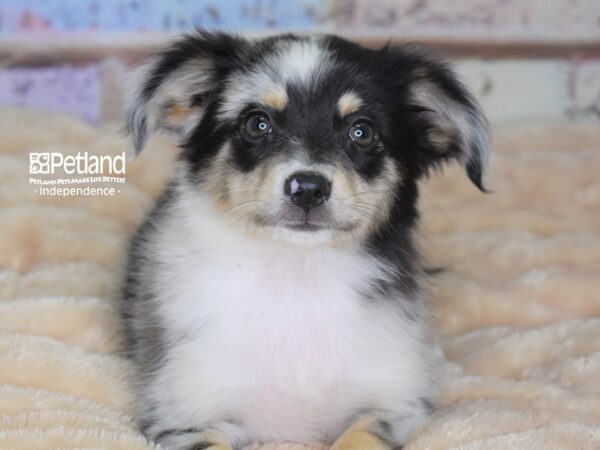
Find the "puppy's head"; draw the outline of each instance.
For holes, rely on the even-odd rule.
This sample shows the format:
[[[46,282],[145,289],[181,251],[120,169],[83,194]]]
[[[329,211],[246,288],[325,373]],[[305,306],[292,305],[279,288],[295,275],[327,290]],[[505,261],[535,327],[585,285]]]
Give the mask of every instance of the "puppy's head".
[[[334,36],[305,36],[285,35],[254,41],[223,34],[200,33],[183,37],[148,65],[131,107],[128,124],[137,152],[141,151],[150,132],[161,130],[177,134],[182,148],[181,163],[186,180],[230,222],[243,227],[250,233],[306,243],[360,241],[388,226],[410,227],[415,218],[416,182],[432,168],[453,159],[463,164],[470,179],[480,188],[488,153],[488,126],[477,104],[447,67],[412,49],[391,47],[373,51]]]

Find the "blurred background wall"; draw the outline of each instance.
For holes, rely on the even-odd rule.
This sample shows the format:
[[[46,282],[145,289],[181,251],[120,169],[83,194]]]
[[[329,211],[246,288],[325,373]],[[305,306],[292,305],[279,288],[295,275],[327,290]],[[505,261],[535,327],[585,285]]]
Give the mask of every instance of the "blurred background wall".
[[[449,59],[482,102],[494,125],[528,121],[600,121],[600,0],[258,0],[0,0],[0,105],[31,106],[75,114],[92,123],[118,119],[121,113],[125,74],[132,65],[170,39],[174,34],[197,27],[232,31],[252,36],[281,31],[335,32],[373,46],[381,45],[390,39],[395,42],[421,41]]]

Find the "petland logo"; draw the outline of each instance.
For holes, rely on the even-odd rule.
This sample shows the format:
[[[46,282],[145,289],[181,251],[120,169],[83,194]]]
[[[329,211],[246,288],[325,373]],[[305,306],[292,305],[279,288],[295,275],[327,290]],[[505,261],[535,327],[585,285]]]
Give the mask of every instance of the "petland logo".
[[[29,175],[42,175],[42,178],[29,177],[29,183],[40,187],[35,192],[40,195],[66,196],[115,196],[120,190],[110,186],[99,187],[89,186],[91,184],[104,184],[125,183],[126,163],[125,151],[119,155],[96,155],[85,152],[79,152],[75,155],[65,155],[59,152],[31,152],[29,156]],[[69,177],[56,178],[52,175],[68,175]],[[84,187],[70,187],[73,185],[89,185]]]
[[[42,153],[30,153],[30,174],[54,174],[56,169],[60,168],[67,174],[91,175],[111,173],[111,175],[124,175],[126,164],[125,153],[116,156],[106,155],[89,155],[87,151],[83,153],[79,152],[75,155],[64,155],[58,152],[46,152]]]

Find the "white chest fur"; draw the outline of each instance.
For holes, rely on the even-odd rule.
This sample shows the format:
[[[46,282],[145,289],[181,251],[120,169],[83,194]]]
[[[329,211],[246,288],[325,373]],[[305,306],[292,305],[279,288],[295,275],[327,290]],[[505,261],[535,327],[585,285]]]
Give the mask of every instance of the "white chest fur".
[[[230,419],[241,422],[251,438],[260,440],[283,439],[301,441],[331,440],[340,433],[357,410],[373,408],[393,409],[425,386],[420,325],[405,319],[391,301],[372,302],[363,298],[375,278],[385,276],[385,269],[376,260],[357,250],[334,249],[326,246],[306,247],[274,242],[270,245],[238,239],[229,232],[209,226],[196,235],[175,220],[172,227],[166,227],[156,254],[166,264],[156,280],[160,313],[170,344],[168,362],[157,379],[155,388],[163,397],[166,391],[179,407],[178,423]]]

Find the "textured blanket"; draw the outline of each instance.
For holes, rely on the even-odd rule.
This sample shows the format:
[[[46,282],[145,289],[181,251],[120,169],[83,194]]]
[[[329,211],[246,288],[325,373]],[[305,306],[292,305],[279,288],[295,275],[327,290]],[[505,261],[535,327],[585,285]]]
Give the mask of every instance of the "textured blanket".
[[[440,408],[430,422],[415,434],[405,449],[600,449],[600,130],[597,125],[547,125],[495,131],[494,155],[487,185],[494,193],[483,195],[471,186],[458,168],[434,175],[423,185],[421,245],[432,267],[444,268],[432,279],[431,296],[445,361]],[[70,118],[16,110],[0,110],[0,387],[0,449],[75,448],[143,449],[155,447],[136,431],[128,380],[132,371],[129,362],[119,355],[119,338],[114,300],[127,240],[161,191],[177,150],[164,140],[154,140],[140,158],[127,164],[127,183],[114,185],[120,191],[116,196],[66,197],[40,195],[29,181],[29,152],[45,152],[118,154],[128,146],[116,128],[94,129]],[[299,445],[268,444],[262,448],[301,449]]]

